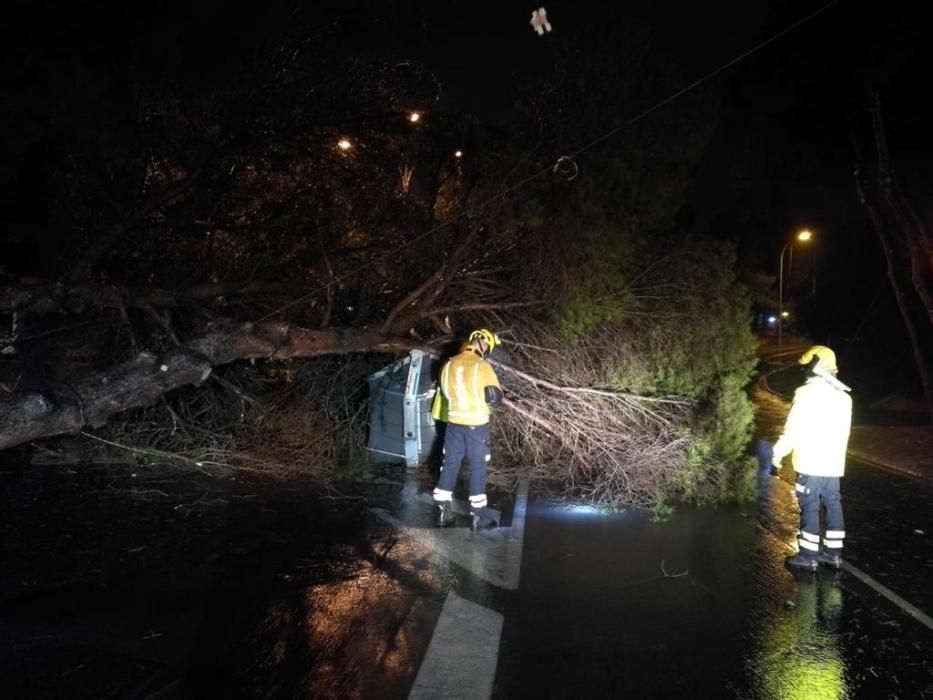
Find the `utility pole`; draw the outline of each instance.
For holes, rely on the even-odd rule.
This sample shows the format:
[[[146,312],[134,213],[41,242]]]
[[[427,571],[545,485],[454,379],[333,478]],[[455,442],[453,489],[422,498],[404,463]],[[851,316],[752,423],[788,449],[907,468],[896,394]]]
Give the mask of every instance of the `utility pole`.
[[[796,235],[795,239],[787,242],[782,248],[779,259],[779,293],[778,324],[778,346],[782,347],[782,332],[784,320],[783,299],[783,285],[784,255],[787,250],[792,248],[794,241],[807,242],[811,240],[812,236],[812,232],[807,229],[803,229]]]

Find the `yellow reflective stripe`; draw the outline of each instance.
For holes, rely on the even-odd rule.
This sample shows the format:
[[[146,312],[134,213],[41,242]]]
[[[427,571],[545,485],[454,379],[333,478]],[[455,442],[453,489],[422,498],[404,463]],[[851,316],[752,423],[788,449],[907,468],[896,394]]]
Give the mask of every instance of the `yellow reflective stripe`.
[[[449,368],[449,362],[444,365],[441,373],[440,382],[440,386],[443,394],[449,399],[450,395],[448,386]]]

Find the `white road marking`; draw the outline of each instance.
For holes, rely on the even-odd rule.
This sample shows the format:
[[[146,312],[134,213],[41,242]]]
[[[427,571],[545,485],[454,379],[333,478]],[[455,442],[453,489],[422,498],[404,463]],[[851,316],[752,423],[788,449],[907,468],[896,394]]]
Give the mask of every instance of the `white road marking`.
[[[910,603],[864,572],[845,560],[842,564],[842,569],[849,573],[867,585],[885,598],[899,607],[908,614],[933,631],[933,619],[918,608]]]
[[[413,686],[408,696],[409,700],[433,700],[437,699],[486,700],[491,698],[504,616],[497,612],[471,602],[449,592]]]
[[[408,700],[427,700],[437,698],[453,698],[467,700],[488,700],[492,694],[504,618],[502,614],[459,597],[452,590],[448,594]],[[408,535],[430,544],[435,552],[465,567],[491,583],[506,589],[516,590],[519,585],[529,484],[523,480],[519,485],[513,512],[511,527],[495,529],[467,538],[461,529],[437,529],[421,530],[409,527],[391,514],[380,509],[371,509],[374,513]]]

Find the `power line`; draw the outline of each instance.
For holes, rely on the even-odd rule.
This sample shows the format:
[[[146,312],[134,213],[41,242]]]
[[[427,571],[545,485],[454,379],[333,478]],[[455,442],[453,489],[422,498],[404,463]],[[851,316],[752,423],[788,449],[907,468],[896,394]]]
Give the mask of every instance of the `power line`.
[[[590,143],[574,152],[572,155],[578,155],[590,149],[614,135],[619,131],[633,124],[711,79],[736,64],[747,58],[835,5],[840,0],[832,0],[826,4],[734,58],[649,108],[620,125],[612,129]]]

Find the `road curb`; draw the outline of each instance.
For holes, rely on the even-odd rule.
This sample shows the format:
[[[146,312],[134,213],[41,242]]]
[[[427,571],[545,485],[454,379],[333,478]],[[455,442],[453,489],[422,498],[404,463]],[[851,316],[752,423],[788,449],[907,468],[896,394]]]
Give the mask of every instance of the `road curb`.
[[[784,401],[789,401],[793,397],[789,397],[773,389],[768,382],[768,376],[779,371],[783,371],[787,367],[782,367],[769,370],[766,372],[760,375],[758,382],[761,388],[770,394]]]
[[[933,480],[931,477],[918,470],[913,470],[907,467],[881,462],[866,456],[858,452],[847,451],[847,457],[851,460],[860,463],[864,465],[881,469],[902,475],[924,480]]]

